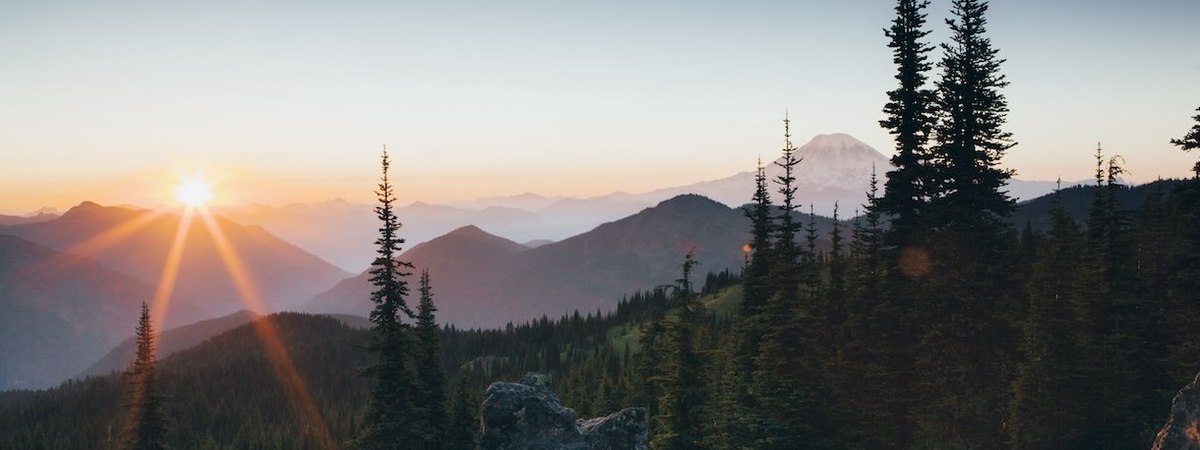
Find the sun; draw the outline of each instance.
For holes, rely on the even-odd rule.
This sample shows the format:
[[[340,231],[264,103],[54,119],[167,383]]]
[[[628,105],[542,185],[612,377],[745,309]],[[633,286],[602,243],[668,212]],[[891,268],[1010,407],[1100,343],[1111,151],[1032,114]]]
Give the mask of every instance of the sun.
[[[186,179],[174,189],[177,201],[189,208],[201,208],[214,198],[210,183],[200,178],[196,177]]]

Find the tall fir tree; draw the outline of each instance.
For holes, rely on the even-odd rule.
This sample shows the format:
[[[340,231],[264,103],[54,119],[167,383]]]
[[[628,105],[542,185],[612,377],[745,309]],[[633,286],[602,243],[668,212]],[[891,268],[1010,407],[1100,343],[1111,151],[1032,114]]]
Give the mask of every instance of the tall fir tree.
[[[761,319],[766,305],[772,296],[771,266],[774,257],[771,252],[774,229],[772,222],[775,208],[771,201],[768,179],[760,157],[756,169],[755,190],[749,207],[743,209],[743,213],[751,222],[751,241],[747,244],[748,258],[742,274],[742,289],[743,297],[726,343],[725,354],[729,360],[718,383],[723,387],[716,392],[721,409],[731,410],[733,414],[721,414],[718,419],[710,446],[717,448],[734,448],[746,445],[753,441],[752,430],[753,424],[760,423],[759,410],[755,396],[751,394],[755,362],[759,353],[765,331]]]
[[[827,290],[828,302],[833,314],[834,323],[840,324],[844,322],[844,305],[846,285],[846,272],[844,250],[843,226],[839,219],[839,206],[836,201],[834,205],[831,230],[829,234],[831,247],[828,257],[829,286]]]
[[[1177,139],[1173,139],[1169,142],[1179,147],[1184,151],[1188,151],[1200,149],[1200,114],[1192,117],[1197,123],[1181,138]],[[1195,178],[1200,179],[1200,160],[1193,167]],[[1195,110],[1200,112],[1200,107]]]
[[[867,193],[867,203],[863,205],[864,214],[855,220],[851,245],[851,261],[848,268],[848,297],[845,309],[846,318],[842,326],[846,341],[838,350],[839,366],[834,382],[840,404],[848,417],[862,425],[845,428],[843,437],[867,448],[908,448],[913,427],[909,418],[910,410],[912,366],[912,328],[907,297],[897,292],[898,286],[888,275],[880,201],[878,193],[879,180],[873,169]]]
[[[979,0],[953,0],[952,19],[948,19],[952,42],[943,45],[942,76],[936,83],[938,124],[934,128],[936,141],[933,150],[936,186],[932,193],[928,213],[922,219],[924,240],[900,253],[899,268],[911,280],[899,294],[912,300],[910,322],[917,324],[914,387],[917,400],[912,415],[917,432],[915,444],[970,448],[987,446],[1005,439],[1004,423],[1009,402],[1017,337],[1008,313],[1017,307],[1012,250],[1018,246],[1008,220],[1015,202],[1002,190],[1013,172],[999,167],[1003,154],[1014,145],[1010,133],[1003,130],[1008,109],[1002,90],[1008,83],[999,69],[1002,62],[985,33],[987,3]]]
[[[896,15],[890,28],[884,30],[893,54],[893,62],[898,70],[895,76],[900,85],[888,92],[888,101],[883,108],[886,118],[878,122],[894,136],[896,153],[891,159],[894,170],[888,172],[883,196],[879,201],[879,210],[890,217],[890,236],[896,246],[907,241],[919,226],[922,213],[926,207],[934,182],[929,149],[927,144],[935,122],[933,109],[934,94],[926,86],[931,65],[927,54],[934,48],[922,40],[931,32],[925,28],[926,16],[924,10],[930,2],[919,0],[897,0]]]
[[[751,242],[747,244],[749,251],[749,260],[743,274],[744,301],[739,306],[742,317],[753,317],[762,312],[763,306],[771,296],[769,279],[772,257],[771,250],[774,227],[772,221],[775,208],[771,201],[766,171],[759,159],[755,179],[755,191],[751,200],[751,206],[743,209],[743,214],[751,221]]]
[[[127,411],[126,418],[121,432],[119,449],[141,450],[163,449],[167,446],[165,438],[167,427],[164,411],[164,397],[158,393],[158,376],[155,339],[155,334],[151,321],[147,304],[143,301],[136,333],[136,352],[135,359],[127,373],[129,388],[129,400],[126,405]]]
[[[423,396],[423,409],[426,413],[429,424],[428,433],[423,442],[423,448],[432,449],[442,448],[447,426],[446,409],[446,380],[441,358],[442,353],[438,335],[439,329],[435,317],[436,308],[433,302],[433,295],[428,269],[422,271],[418,282],[419,302],[416,317],[416,335],[419,346],[417,368],[420,385],[420,391]]]
[[[405,277],[410,275],[411,264],[397,259],[404,240],[398,234],[401,224],[394,212],[395,195],[388,176],[390,160],[385,146],[381,158],[382,176],[376,192],[380,204],[374,209],[381,224],[376,242],[377,256],[369,272],[371,282],[376,288],[370,297],[375,305],[370,314],[371,328],[371,340],[368,347],[373,359],[365,373],[374,378],[360,436],[352,445],[366,449],[383,449],[404,448],[422,440],[430,434],[428,412],[423,409],[416,364],[417,343],[411,325],[404,322],[404,318],[412,318],[413,314],[405,299],[409,291]]]
[[[855,262],[855,283],[863,289],[870,291],[872,295],[877,294],[883,279],[883,262],[881,256],[884,230],[882,224],[882,217],[879,193],[879,182],[876,170],[873,165],[866,194],[867,201],[862,207],[863,215],[856,214],[850,247],[850,256]]]
[[[672,305],[676,316],[663,319],[667,340],[663,353],[663,362],[658,371],[657,382],[660,386],[657,412],[654,418],[655,432],[650,444],[651,448],[657,450],[684,450],[701,448],[703,422],[701,414],[705,399],[704,378],[703,374],[705,363],[699,349],[698,328],[704,317],[703,305],[697,300],[690,281],[691,272],[696,263],[689,251],[682,266],[681,278],[677,280]]]
[[[1123,172],[1117,156],[1106,159],[1097,148],[1097,182],[1088,219],[1079,283],[1080,296],[1076,307],[1087,330],[1083,338],[1084,371],[1089,375],[1083,387],[1096,399],[1090,410],[1094,429],[1087,437],[1086,445],[1096,448],[1117,448],[1133,446],[1149,441],[1154,430],[1148,425],[1156,414],[1153,393],[1162,371],[1157,369],[1157,349],[1151,347],[1151,333],[1157,324],[1156,315],[1157,306],[1137,293],[1138,280],[1132,215],[1120,208],[1118,198],[1124,190],[1118,179]]]
[[[815,398],[815,374],[808,362],[800,321],[800,294],[802,250],[795,240],[803,225],[794,217],[797,206],[795,168],[801,161],[791,140],[789,119],[785,118],[783,158],[775,163],[784,170],[775,180],[783,201],[774,222],[774,238],[771,248],[771,265],[772,295],[763,309],[760,321],[763,335],[759,353],[754,360],[755,370],[751,393],[756,397],[757,413],[751,416],[756,422],[748,425],[754,430],[755,442],[749,446],[756,448],[789,449],[812,444],[819,429],[816,425],[818,404]]]
[[[941,78],[936,82],[936,110],[939,117],[934,129],[937,141],[933,153],[937,170],[933,205],[939,212],[934,228],[953,224],[999,227],[1011,213],[1015,202],[1002,190],[1012,175],[1012,170],[999,168],[1000,160],[1014,144],[1011,133],[1003,130],[1008,111],[1007,100],[1001,92],[1009,83],[1000,71],[1001,59],[985,33],[987,2],[979,0],[954,0],[952,10],[955,19],[945,20],[951,32],[952,43],[941,44],[944,55],[939,65],[942,70]]]

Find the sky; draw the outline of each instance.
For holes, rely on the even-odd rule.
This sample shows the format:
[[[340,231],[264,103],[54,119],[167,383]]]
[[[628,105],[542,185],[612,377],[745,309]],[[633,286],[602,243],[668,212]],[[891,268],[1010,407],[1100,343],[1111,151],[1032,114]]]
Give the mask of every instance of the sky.
[[[63,209],[84,200],[150,206],[169,202],[177,179],[199,175],[213,181],[218,203],[283,203],[332,199],[371,201],[381,146],[388,145],[400,200],[438,202],[523,193],[580,196],[642,191],[722,177],[752,169],[757,156],[776,156],[782,140],[780,118],[788,110],[799,144],[817,134],[845,132],[890,155],[892,139],[877,125],[894,70],[882,30],[893,17],[893,0],[806,1],[366,1],[19,1],[0,0],[0,212],[21,213],[44,207]],[[1087,180],[1098,141],[1108,153],[1122,154],[1134,183],[1188,175],[1195,158],[1167,143],[1188,131],[1200,98],[1200,0],[1090,1],[992,1],[987,30],[1011,85],[1004,90],[1011,108],[1007,128],[1019,143],[1002,161],[1023,179]],[[950,1],[936,0],[928,7],[933,42],[945,41]]]

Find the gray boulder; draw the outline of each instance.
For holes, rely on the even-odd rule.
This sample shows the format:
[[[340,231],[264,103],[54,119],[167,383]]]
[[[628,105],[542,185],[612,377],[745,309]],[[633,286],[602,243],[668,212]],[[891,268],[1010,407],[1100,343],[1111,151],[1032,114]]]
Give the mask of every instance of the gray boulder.
[[[1151,450],[1200,450],[1200,373],[1196,379],[1179,391],[1172,404],[1170,415],[1167,422],[1158,433]]]
[[[605,417],[576,421],[575,411],[562,405],[556,395],[548,389],[549,378],[540,374],[528,374],[516,383],[497,382],[490,385],[486,392],[482,410],[483,434],[480,445],[482,450],[548,450],[555,449],[610,450],[623,449],[646,450],[649,437],[647,408],[627,408]]]
[[[604,417],[578,421],[577,423],[587,442],[589,450],[623,450],[627,449],[646,450],[649,438],[648,427],[648,409],[644,407],[633,407],[624,409]]]

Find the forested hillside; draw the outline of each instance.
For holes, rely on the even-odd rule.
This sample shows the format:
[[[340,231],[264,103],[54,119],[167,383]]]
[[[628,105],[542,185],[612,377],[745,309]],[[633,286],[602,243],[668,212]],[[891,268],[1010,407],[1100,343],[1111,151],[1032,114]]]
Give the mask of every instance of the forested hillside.
[[[446,373],[453,379],[462,378],[471,404],[477,407],[487,383],[500,379],[514,379],[531,370],[551,374],[555,388],[584,416],[610,412],[618,405],[647,402],[628,375],[629,345],[636,349],[638,324],[663,314],[667,297],[660,292],[632,295],[610,314],[577,314],[555,319],[544,318],[496,330],[443,330],[441,336]],[[317,442],[289,414],[289,404],[252,325],[244,325],[215,337],[194,348],[174,354],[161,362],[161,393],[168,396],[166,414],[171,423],[167,441],[171,448],[315,448]],[[117,432],[122,426],[125,377],[116,374],[71,382],[47,391],[12,391],[0,393],[0,448],[117,448]],[[256,319],[273,321],[337,443],[353,437],[363,408],[369,381],[358,373],[366,364],[369,331],[353,328],[331,317],[286,313]],[[727,274],[711,277],[710,289],[717,290],[735,279]]]

